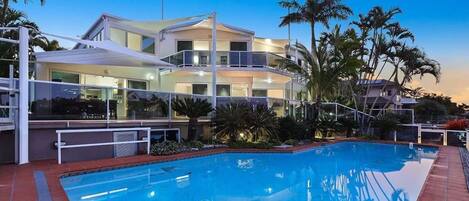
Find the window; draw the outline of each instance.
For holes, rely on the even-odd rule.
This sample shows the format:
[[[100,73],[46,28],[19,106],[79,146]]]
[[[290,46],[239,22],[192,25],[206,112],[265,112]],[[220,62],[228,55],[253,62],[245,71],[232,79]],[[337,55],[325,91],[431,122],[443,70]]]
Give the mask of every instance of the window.
[[[197,50],[208,51],[210,48],[210,41],[193,41],[193,50]]]
[[[142,52],[150,53],[151,54],[155,54],[155,42],[154,38],[143,36],[142,37],[142,49],[141,47]]]
[[[207,95],[207,84],[192,84],[192,94],[203,95]]]
[[[217,85],[216,88],[216,92],[217,96],[229,96],[231,95],[230,90],[230,85]]]
[[[110,28],[110,39],[114,42],[118,44],[124,46],[122,47],[126,47],[126,32],[122,30],[113,28]]]
[[[177,44],[177,52],[179,52],[185,50],[193,50],[193,42],[191,41],[178,41]]]
[[[232,85],[231,83],[232,91],[232,96],[238,96],[243,97],[248,96],[248,84],[233,83]]]
[[[141,51],[142,43],[142,36],[140,35],[129,32],[127,32],[127,47],[130,49],[137,51]]]
[[[143,81],[128,80],[128,86],[127,88],[133,89],[137,89],[146,90],[147,88],[147,83]]]
[[[80,78],[79,74],[73,73],[61,72],[53,71],[52,74],[52,79],[50,79],[54,82],[61,82],[72,83],[79,84]]]
[[[252,92],[252,96],[255,97],[267,97],[267,90],[265,89],[253,89]]]
[[[247,42],[231,42],[230,45],[230,50],[233,51],[247,51]]]

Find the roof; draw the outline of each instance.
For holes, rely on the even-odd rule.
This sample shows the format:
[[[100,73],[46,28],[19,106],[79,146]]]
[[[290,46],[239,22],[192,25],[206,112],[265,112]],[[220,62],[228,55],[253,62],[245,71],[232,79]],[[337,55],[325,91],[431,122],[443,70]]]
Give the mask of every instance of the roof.
[[[389,86],[396,85],[396,83],[392,81],[390,81],[383,79],[378,79],[376,80],[360,80],[359,79],[358,84],[363,85],[369,85],[367,84],[378,86],[387,85]]]

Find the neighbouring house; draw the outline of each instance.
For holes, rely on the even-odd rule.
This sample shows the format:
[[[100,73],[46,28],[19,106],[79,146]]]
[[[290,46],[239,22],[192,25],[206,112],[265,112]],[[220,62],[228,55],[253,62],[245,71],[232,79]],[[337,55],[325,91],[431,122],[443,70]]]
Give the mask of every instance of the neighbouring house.
[[[188,97],[206,99],[213,103],[212,96],[216,96],[216,105],[237,101],[267,105],[273,108],[278,115],[296,114],[301,109],[298,99],[304,86],[296,74],[278,67],[284,62],[303,63],[294,48],[289,46],[289,41],[285,39],[271,39],[258,37],[254,31],[221,23],[213,23],[212,18],[207,16],[200,16],[157,21],[138,21],[121,18],[104,13],[86,32],[81,39],[55,36],[77,42],[73,49],[47,52],[40,52],[35,54],[33,77],[30,81],[29,104],[29,160],[56,159],[57,129],[84,128],[107,128],[124,127],[181,128],[183,139],[187,134],[187,119],[171,110],[171,100]],[[117,156],[123,148],[136,152],[136,147],[120,145],[121,146],[88,147],[80,148],[81,154],[76,154],[75,150],[64,150],[63,156],[69,161]],[[66,143],[97,143],[119,139],[119,133],[113,132],[100,133],[70,134],[61,139]],[[9,135],[0,135],[0,147],[9,147],[0,156],[0,162],[15,161],[17,157],[18,143],[13,134]],[[211,139],[210,119],[202,117],[198,131],[205,139]],[[213,26],[216,30],[216,58],[211,58]],[[211,66],[211,59],[216,59],[216,84],[214,84]],[[125,136],[129,140],[140,138],[139,132]],[[162,133],[154,131],[151,137],[160,138]]]
[[[390,109],[406,109],[417,103],[415,99],[410,97],[406,97],[402,95],[401,90],[399,90],[398,86],[395,82],[382,79],[378,79],[376,80],[360,80],[358,84],[362,86],[364,91],[367,92],[366,95],[362,96],[359,100],[361,104],[366,104],[367,108],[375,110]]]

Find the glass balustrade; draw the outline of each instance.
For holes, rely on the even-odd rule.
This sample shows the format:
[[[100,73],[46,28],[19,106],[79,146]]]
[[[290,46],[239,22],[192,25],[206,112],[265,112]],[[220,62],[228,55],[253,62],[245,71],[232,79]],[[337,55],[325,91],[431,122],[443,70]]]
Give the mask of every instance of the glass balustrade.
[[[172,110],[171,105],[176,100],[183,100],[187,98],[194,99],[203,99],[210,103],[212,102],[211,96],[201,95],[170,93],[158,92],[133,89],[86,86],[74,84],[59,83],[40,81],[30,81],[30,94],[29,98],[30,114],[29,116],[30,120],[138,120],[177,119],[188,119]],[[249,104],[254,106],[263,105],[273,109],[278,116],[284,116],[302,111],[301,105],[298,101],[274,98],[262,97],[223,97],[221,96],[217,98],[217,106],[233,103]]]
[[[258,52],[236,51],[217,51],[217,55],[216,62],[217,66],[222,67],[240,67],[263,68],[269,67],[274,68],[279,68],[281,64],[287,62],[291,62],[290,60],[281,56],[266,52]],[[208,51],[185,50],[164,58],[162,60],[169,63],[173,64],[179,67],[205,67],[210,66],[211,62],[210,53],[212,52]]]

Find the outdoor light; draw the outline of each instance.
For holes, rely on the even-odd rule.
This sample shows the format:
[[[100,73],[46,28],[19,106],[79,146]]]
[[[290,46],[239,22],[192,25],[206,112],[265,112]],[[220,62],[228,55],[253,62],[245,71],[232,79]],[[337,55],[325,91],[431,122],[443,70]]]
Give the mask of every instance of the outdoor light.
[[[202,77],[202,75],[203,77],[205,73],[204,72],[204,71],[200,71],[199,70],[198,75]]]
[[[270,84],[271,82],[272,84],[272,79],[270,78],[269,78],[265,81]]]
[[[241,138],[244,138],[244,133],[241,133],[239,134]]]
[[[154,75],[153,75],[150,73],[149,72],[146,76],[148,80],[152,80],[155,79]]]

